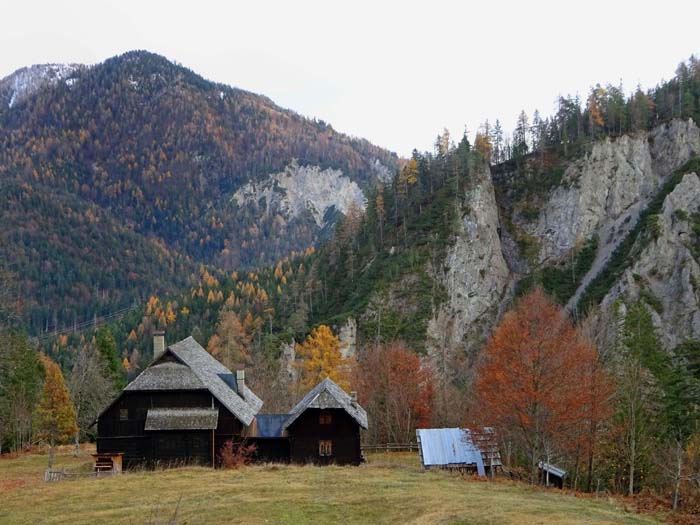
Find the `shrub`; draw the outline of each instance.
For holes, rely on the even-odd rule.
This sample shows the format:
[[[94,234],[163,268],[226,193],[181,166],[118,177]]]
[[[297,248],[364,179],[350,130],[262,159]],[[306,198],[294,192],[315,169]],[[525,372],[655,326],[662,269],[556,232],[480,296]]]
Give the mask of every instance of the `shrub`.
[[[222,467],[228,469],[236,469],[252,462],[257,448],[255,444],[247,444],[246,440],[235,442],[228,440],[222,446],[218,455],[219,460]]]

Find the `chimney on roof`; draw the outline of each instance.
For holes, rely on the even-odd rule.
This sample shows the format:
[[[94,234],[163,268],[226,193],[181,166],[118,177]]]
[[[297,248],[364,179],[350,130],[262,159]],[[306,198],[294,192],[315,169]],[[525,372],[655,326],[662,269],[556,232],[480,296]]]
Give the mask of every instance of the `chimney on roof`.
[[[153,356],[154,360],[158,359],[165,351],[165,331],[153,331]]]
[[[236,373],[236,386],[238,391],[240,391],[240,387],[245,386],[245,370],[237,370]]]
[[[357,405],[357,392],[355,391],[351,391],[350,394],[351,402],[353,405]]]

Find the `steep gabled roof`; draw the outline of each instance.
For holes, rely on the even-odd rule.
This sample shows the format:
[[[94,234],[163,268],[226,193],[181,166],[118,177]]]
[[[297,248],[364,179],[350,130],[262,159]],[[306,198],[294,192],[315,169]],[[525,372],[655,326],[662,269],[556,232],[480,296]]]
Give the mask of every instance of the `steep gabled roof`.
[[[183,340],[168,347],[166,351],[171,353],[191,369],[197,377],[214,396],[235,416],[246,425],[250,424],[262,405],[262,401],[246,387],[242,385],[240,396],[236,390],[235,377],[232,372],[212,356],[190,336]],[[230,383],[232,376],[234,383]]]
[[[158,390],[170,390],[174,389],[185,390],[203,390],[207,388],[188,365],[174,361],[160,361],[148,367],[124,388],[128,391],[134,391],[145,390],[149,391]]]
[[[343,409],[364,429],[368,429],[367,415],[364,409],[358,404],[352,401],[351,397],[331,379],[326,378],[310,391],[290,412],[289,417],[282,428],[287,429],[307,408],[316,408],[320,409],[333,408]]]
[[[163,355],[150,365],[135,379],[102,411],[93,424],[128,391],[187,390],[207,390],[226,408],[246,426],[250,424],[264,403],[244,384],[238,385],[234,374],[212,356],[190,336],[183,340],[168,347]]]

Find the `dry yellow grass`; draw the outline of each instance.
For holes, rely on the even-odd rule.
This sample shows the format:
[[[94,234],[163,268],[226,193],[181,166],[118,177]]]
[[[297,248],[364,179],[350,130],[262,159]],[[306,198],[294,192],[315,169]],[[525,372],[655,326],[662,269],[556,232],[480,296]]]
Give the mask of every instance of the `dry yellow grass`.
[[[37,454],[0,460],[0,524],[50,523],[90,524],[109,523],[127,524],[308,523],[409,523],[422,524],[445,523],[478,524],[657,524],[655,518],[628,513],[610,501],[581,498],[515,483],[475,481],[443,472],[421,471],[415,454],[375,454],[361,467],[329,467],[266,465],[252,466],[235,472],[192,467],[160,471],[130,473],[116,477],[47,483],[41,481],[46,456]],[[85,451],[77,460],[66,452],[59,455],[57,466],[73,470],[90,470],[90,458]]]

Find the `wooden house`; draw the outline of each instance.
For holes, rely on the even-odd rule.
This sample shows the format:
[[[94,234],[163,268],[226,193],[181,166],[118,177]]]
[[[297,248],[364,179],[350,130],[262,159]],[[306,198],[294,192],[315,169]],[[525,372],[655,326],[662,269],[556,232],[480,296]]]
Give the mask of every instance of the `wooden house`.
[[[257,414],[264,403],[246,386],[244,371],[230,372],[191,337],[165,348],[164,333],[154,333],[154,360],[140,375],[135,378],[97,418],[97,443],[96,466],[117,455],[123,458],[124,465],[187,462],[216,465],[218,454],[226,441],[247,441],[257,446],[256,459],[266,461],[330,464],[357,464],[361,463],[360,430],[367,429],[367,414],[357,402],[355,394],[349,395],[330,379],[325,379],[313,389],[287,414]]]
[[[178,462],[193,462],[215,465],[217,452],[227,440],[239,440],[245,437],[263,403],[245,384],[244,371],[233,373],[214,358],[191,337],[165,348],[163,333],[156,333],[154,337],[154,360],[137,378],[133,380],[97,418],[97,455],[122,453],[125,467],[135,463]]]
[[[324,464],[351,464],[358,465],[362,460],[360,440],[360,430],[368,428],[367,413],[358,403],[354,392],[349,395],[331,379],[326,378],[309,392],[291,411],[282,428],[286,433],[290,443],[290,457],[292,462]]]

